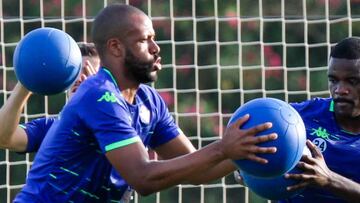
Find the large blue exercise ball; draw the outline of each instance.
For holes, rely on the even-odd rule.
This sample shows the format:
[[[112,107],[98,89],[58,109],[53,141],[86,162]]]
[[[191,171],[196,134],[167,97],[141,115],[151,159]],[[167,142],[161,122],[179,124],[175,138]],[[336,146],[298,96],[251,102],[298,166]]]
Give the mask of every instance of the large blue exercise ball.
[[[240,175],[242,176],[244,183],[248,188],[256,194],[266,199],[273,200],[284,200],[292,197],[301,193],[305,188],[291,191],[289,191],[285,188],[297,184],[301,181],[298,180],[285,178],[284,175],[272,178],[266,178],[256,177],[248,174],[240,170]],[[302,173],[302,170],[295,166],[295,167],[291,169],[288,173],[293,174]],[[303,153],[304,155],[311,156],[310,150],[305,146]]]
[[[277,152],[272,154],[271,153],[259,154],[257,155],[268,160],[268,163],[262,164],[251,160],[245,159],[234,160],[234,163],[243,171],[251,175],[261,177],[273,177],[281,175],[287,172],[296,165],[296,163],[300,160],[306,141],[306,133],[304,124],[301,117],[295,109],[287,103],[278,99],[272,98],[259,98],[250,101],[239,107],[230,118],[228,126],[246,114],[250,114],[250,118],[245,124],[240,127],[242,129],[247,129],[266,122],[272,122],[273,126],[271,128],[261,132],[256,136],[274,133],[278,133],[278,139],[258,144],[262,147],[277,147]]]
[[[81,72],[82,64],[82,59],[81,52],[77,44],[72,37],[63,31],[58,29],[47,27],[36,29],[26,34],[18,44],[16,47],[13,57],[14,68],[17,79],[29,90],[37,94],[48,95],[60,93],[68,89],[76,80]]]

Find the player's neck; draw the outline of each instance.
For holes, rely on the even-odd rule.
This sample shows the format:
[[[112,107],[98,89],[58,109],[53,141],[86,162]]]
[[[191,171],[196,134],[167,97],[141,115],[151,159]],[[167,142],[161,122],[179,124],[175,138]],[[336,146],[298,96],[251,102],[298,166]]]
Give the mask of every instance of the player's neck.
[[[125,99],[129,104],[133,104],[135,100],[135,96],[139,87],[139,83],[129,79],[130,78],[124,77],[124,74],[119,74],[117,78],[116,78],[118,86],[122,94]]]
[[[117,86],[125,99],[129,104],[133,104],[135,100],[135,96],[140,84],[131,78],[126,76],[121,69],[122,68],[112,68],[111,66],[107,66],[108,70],[110,71],[113,78],[113,82],[116,83]]]
[[[360,134],[360,116],[356,117],[346,117],[346,118],[339,116],[337,116],[336,119],[337,122],[340,127],[347,132],[354,134]]]
[[[122,94],[126,101],[130,104],[134,104],[135,100],[136,93],[137,91],[137,87],[136,89],[132,89],[128,88],[129,89],[121,90]]]

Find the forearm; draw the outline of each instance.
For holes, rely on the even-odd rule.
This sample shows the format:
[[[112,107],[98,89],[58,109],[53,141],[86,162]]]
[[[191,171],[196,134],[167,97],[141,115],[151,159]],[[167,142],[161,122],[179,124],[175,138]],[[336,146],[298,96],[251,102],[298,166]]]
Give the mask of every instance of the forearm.
[[[237,169],[231,160],[227,159],[209,168],[205,171],[203,173],[191,176],[188,177],[188,183],[196,185],[205,183],[221,178],[233,172]]]
[[[13,149],[16,151],[20,151],[25,149],[27,143],[21,142],[14,143],[14,139],[15,133],[19,123],[22,110],[25,104],[31,93],[27,90],[19,83],[15,87],[11,95],[5,103],[0,110],[0,147]],[[19,143],[20,145],[16,144]]]
[[[184,181],[189,182],[188,180],[192,177],[199,176],[226,159],[225,155],[222,151],[219,142],[215,142],[198,151],[171,159],[165,160],[153,161],[144,159],[145,153],[147,153],[140,144],[133,144],[123,148],[119,152],[124,156],[118,156],[116,152],[112,153],[107,153],[108,158],[118,171],[136,191],[143,195],[147,195],[175,185],[183,183]],[[141,151],[143,152],[134,156],[134,151]],[[133,155],[130,160],[129,157],[131,153]],[[126,164],[119,164],[121,163],[128,163]]]
[[[161,162],[157,165],[155,167],[151,166],[152,170],[147,174],[147,179],[152,182],[159,187],[158,190],[182,183],[187,182],[195,184],[199,184],[204,183],[210,181],[227,174],[227,170],[225,173],[221,170],[214,170],[214,167],[218,165],[225,160],[225,156],[221,152],[218,147],[217,148],[218,143],[213,143],[212,145],[201,149],[193,153],[182,156],[172,159]],[[207,173],[207,175],[212,174],[207,178],[205,173]],[[212,170],[212,172],[208,171]]]
[[[236,168],[232,161],[229,159],[227,159],[210,167],[206,170],[202,172],[204,173],[188,176],[187,179],[182,183],[187,183],[196,185],[201,184],[218,179],[234,171]],[[162,160],[171,159],[183,155],[191,153],[196,151],[196,150],[191,143],[186,137],[185,135],[180,135],[165,145],[156,148],[157,154],[159,154]]]
[[[332,177],[327,187],[331,192],[349,202],[357,202],[360,198],[360,184],[353,181],[338,174],[334,172],[332,172]]]

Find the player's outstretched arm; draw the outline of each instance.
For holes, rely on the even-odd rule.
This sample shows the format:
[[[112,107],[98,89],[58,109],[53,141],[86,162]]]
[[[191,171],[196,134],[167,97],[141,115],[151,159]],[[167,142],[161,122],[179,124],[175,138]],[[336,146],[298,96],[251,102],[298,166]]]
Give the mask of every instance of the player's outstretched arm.
[[[106,153],[107,157],[115,168],[129,184],[138,192],[143,195],[147,195],[178,184],[186,182],[191,182],[195,176],[204,177],[203,173],[209,173],[213,167],[218,168],[219,164],[227,162],[227,164],[229,159],[248,159],[256,161],[260,163],[265,163],[268,161],[255,155],[259,153],[272,153],[276,152],[276,148],[272,147],[258,147],[257,144],[278,138],[276,134],[272,134],[260,136],[255,135],[271,127],[270,123],[263,124],[246,130],[241,130],[240,126],[248,120],[248,116],[240,119],[227,129],[223,138],[210,144],[199,150],[171,159],[158,161],[149,159],[147,151],[142,143],[138,142],[119,148],[113,150]],[[227,167],[224,174],[224,171],[213,171],[213,177],[217,178],[220,175],[227,175],[230,169],[235,169]],[[164,152],[159,155],[164,158]]]
[[[9,149],[14,151],[21,152],[26,150],[28,140],[26,135],[25,130],[18,126],[20,121],[21,112],[26,102],[32,93],[29,91],[22,85],[18,82],[13,90],[12,94],[0,109],[0,147],[5,149]]]
[[[305,172],[301,174],[286,174],[286,178],[291,178],[301,180],[301,183],[287,188],[289,190],[294,190],[308,186],[313,187],[319,187],[327,190],[349,202],[357,202],[360,198],[360,184],[353,181],[330,170],[327,166],[323,156],[319,149],[310,141],[308,139],[307,144],[308,147],[311,151],[313,157],[303,156],[301,160],[297,166],[305,171]]]
[[[189,140],[184,134],[180,134],[180,135],[173,139],[167,143],[160,146],[154,149],[161,159],[165,160],[170,159],[197,151]],[[188,179],[186,183],[195,184],[202,184],[222,177],[230,173],[236,169],[235,166],[231,160],[225,160],[212,167],[200,174],[189,176],[186,178]]]

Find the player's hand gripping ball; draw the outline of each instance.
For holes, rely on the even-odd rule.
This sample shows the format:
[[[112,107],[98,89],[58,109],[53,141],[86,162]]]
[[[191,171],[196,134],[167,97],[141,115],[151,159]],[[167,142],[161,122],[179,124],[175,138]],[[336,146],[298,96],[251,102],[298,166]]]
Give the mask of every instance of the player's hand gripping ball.
[[[306,140],[306,133],[304,124],[301,117],[294,108],[287,103],[278,99],[270,98],[257,98],[246,103],[237,109],[229,121],[229,125],[237,120],[246,114],[250,114],[250,118],[245,124],[240,127],[242,129],[247,129],[266,122],[270,122],[273,124],[271,128],[262,132],[257,135],[263,135],[273,133],[278,133],[278,139],[258,144],[262,147],[277,147],[277,152],[273,154],[259,154],[257,155],[268,160],[268,164],[261,164],[247,159],[233,160],[237,167],[248,174],[259,177],[273,177],[283,175],[295,166],[300,159],[302,155]]]
[[[286,188],[290,186],[301,183],[300,181],[292,179],[288,179],[284,177],[284,175],[272,178],[266,178],[256,177],[248,174],[240,170],[240,175],[245,185],[245,186],[249,187],[251,191],[262,197],[266,199],[275,200],[283,200],[294,196],[302,192],[304,188],[296,190],[290,191],[289,192]],[[296,166],[287,173],[295,174],[304,172]],[[303,155],[312,156],[309,149],[306,145],[304,148]]]
[[[46,27],[36,29],[26,34],[16,47],[13,58],[14,69],[18,80],[29,90],[37,94],[48,95],[60,93],[66,90],[75,82],[81,71],[82,65],[82,59],[81,52],[77,44],[72,37],[63,31],[53,28]]]

